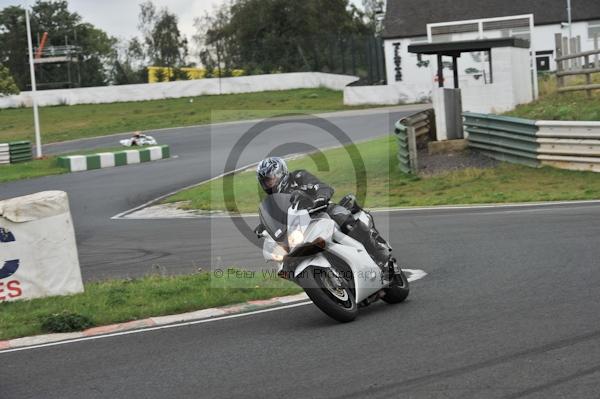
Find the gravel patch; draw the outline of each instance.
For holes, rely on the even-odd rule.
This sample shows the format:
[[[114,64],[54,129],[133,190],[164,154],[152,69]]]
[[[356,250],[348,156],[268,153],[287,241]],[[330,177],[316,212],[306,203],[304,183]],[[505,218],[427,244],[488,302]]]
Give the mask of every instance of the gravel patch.
[[[419,174],[426,175],[433,175],[469,168],[493,168],[498,166],[500,162],[494,159],[485,156],[477,152],[468,149],[464,151],[451,153],[430,155],[426,149],[418,151],[418,158]]]

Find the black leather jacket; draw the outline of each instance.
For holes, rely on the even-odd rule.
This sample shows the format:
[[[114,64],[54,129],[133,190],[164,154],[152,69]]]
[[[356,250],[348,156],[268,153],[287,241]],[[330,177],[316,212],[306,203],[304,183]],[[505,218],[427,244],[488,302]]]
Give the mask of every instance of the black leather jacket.
[[[300,190],[312,198],[316,205],[325,204],[330,200],[334,193],[334,189],[330,186],[320,180],[306,170],[296,170],[287,175],[282,182],[279,188],[279,193],[291,193],[297,190]]]

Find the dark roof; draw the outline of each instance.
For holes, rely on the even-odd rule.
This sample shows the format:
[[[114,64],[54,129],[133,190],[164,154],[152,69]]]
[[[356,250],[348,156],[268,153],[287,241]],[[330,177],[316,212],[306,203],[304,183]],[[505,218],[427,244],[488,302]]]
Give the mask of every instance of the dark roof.
[[[387,4],[383,35],[384,38],[413,37],[426,35],[426,24],[432,23],[527,14],[534,13],[534,24],[541,25],[558,23],[567,21],[566,0],[560,0],[406,0],[387,0]],[[572,0],[572,21],[583,21],[600,19],[600,0]]]
[[[408,45],[408,51],[412,53],[428,54],[457,55],[463,52],[485,51],[492,48],[503,47],[510,47],[529,48],[529,41],[517,38],[502,38],[498,39],[492,39],[474,40],[447,42]]]

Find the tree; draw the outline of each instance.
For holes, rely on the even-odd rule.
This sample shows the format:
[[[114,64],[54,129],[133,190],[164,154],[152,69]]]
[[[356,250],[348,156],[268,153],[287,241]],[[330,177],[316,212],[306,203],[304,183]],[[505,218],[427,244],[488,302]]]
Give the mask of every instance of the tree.
[[[145,58],[143,46],[135,36],[127,42],[119,44],[116,48],[116,54],[111,71],[111,82],[118,85],[125,84],[131,84],[146,83],[148,78],[147,74],[147,70],[145,66]]]
[[[349,6],[348,0],[236,0],[229,6],[225,6],[212,16],[196,21],[198,33],[195,37],[201,47],[210,53],[210,58],[205,54],[200,54],[206,59],[220,58],[226,69],[234,67],[242,68],[250,72],[256,71],[273,72],[336,70],[337,66],[343,62],[343,51],[347,38],[357,35],[369,35],[369,28],[356,8]]]
[[[9,70],[11,75],[14,77],[14,81],[21,90],[25,89],[30,80],[27,65],[27,47],[25,13],[21,7],[15,6],[10,6],[3,9],[0,13],[0,63],[4,64]]]
[[[80,59],[81,65],[81,85],[85,87],[94,86],[100,86],[108,84],[109,78],[109,74],[108,69],[110,64],[114,62],[116,55],[115,51],[117,40],[113,37],[108,36],[106,32],[96,28],[92,25],[88,23],[82,23],[75,28],[76,36],[76,44],[80,46],[82,50],[82,54]]]
[[[362,12],[358,10],[357,11],[362,17],[368,27],[373,33],[377,32],[380,28],[380,24],[377,19],[377,15],[385,10],[385,0],[362,0],[363,11]]]
[[[39,33],[48,32],[49,41],[47,45],[78,45],[81,49],[81,54],[78,60],[82,86],[98,86],[107,84],[108,78],[106,67],[114,57],[114,47],[117,39],[110,37],[103,31],[95,27],[91,24],[82,22],[81,15],[68,11],[68,4],[67,0],[51,1],[37,0],[32,9],[32,19],[35,23],[33,31]],[[43,68],[50,69],[57,66],[45,64]]]
[[[110,37],[103,31],[88,23],[83,22],[79,14],[70,12],[66,0],[51,1],[45,0],[37,0],[32,8],[31,17],[32,33],[34,38],[41,36],[44,32],[48,32],[48,39],[47,46],[62,46],[67,44],[79,46],[82,50],[77,59],[82,86],[92,86],[106,84],[108,79],[108,71],[107,67],[114,57],[114,47],[116,40]],[[25,11],[21,7],[11,6],[0,10],[0,62],[4,63],[10,70],[18,86],[23,90],[28,88],[30,81],[28,63],[25,17]],[[39,83],[65,81],[65,66],[56,64],[43,64],[36,65],[36,69],[42,78]],[[77,71],[72,71],[74,76]]]
[[[188,54],[188,46],[187,39],[181,33],[178,27],[178,20],[176,15],[172,13],[166,8],[157,10],[154,4],[150,1],[140,4],[139,28],[142,33],[146,54],[150,62],[157,66],[169,67],[174,68],[184,65]]]
[[[196,34],[192,37],[199,49],[198,55],[201,63],[204,67],[206,71],[206,77],[213,77],[214,71],[218,69],[231,70],[234,65],[240,65],[240,60],[236,58],[237,55],[235,47],[238,45],[233,41],[234,38],[226,34],[226,28],[230,22],[231,18],[231,5],[224,3],[221,7],[215,8],[213,14],[206,13],[203,17],[194,19],[194,25],[196,29]]]
[[[182,66],[187,66],[186,61],[188,55],[187,40],[179,31],[177,17],[166,8],[159,10],[150,0],[140,4],[140,9],[138,29],[141,33],[141,39],[135,37],[124,43],[120,43],[115,52],[115,58],[111,70],[111,82],[115,84],[121,84],[144,83],[148,81],[147,67],[151,65],[171,68],[173,73],[168,75],[159,71],[159,81],[189,79],[188,75],[181,70]]]
[[[9,69],[1,65],[0,66],[0,96],[6,95],[17,94],[20,92],[13,78],[10,74]]]

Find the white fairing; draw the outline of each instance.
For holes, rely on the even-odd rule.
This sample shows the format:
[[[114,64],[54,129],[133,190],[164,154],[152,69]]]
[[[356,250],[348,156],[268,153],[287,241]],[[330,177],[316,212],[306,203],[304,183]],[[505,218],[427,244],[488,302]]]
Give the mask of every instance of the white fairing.
[[[288,210],[288,234],[296,229],[300,229],[303,234],[311,223],[311,219],[310,215],[307,210],[303,209],[298,210],[297,208],[291,207]]]
[[[359,211],[355,216],[355,220],[356,218],[358,220],[369,228],[373,228],[373,222],[370,215],[363,211]]]
[[[312,242],[319,238],[326,241],[326,251],[336,256],[347,264],[352,271],[355,285],[356,301],[360,302],[385,287],[381,270],[373,260],[361,243],[339,231],[335,222],[324,213],[314,218],[305,210],[300,210],[290,207],[288,211],[288,228],[287,235],[291,250],[296,245]],[[310,266],[322,268],[333,268],[324,253],[319,253],[311,257],[308,257],[296,266],[294,273],[295,278]],[[279,262],[272,254],[285,254],[285,250],[270,237],[266,235],[263,246],[263,255],[267,261],[275,261],[279,263],[279,271],[283,268],[283,262]],[[355,217],[370,226],[372,222],[368,214],[361,212]],[[290,238],[295,234],[296,240]]]
[[[360,302],[385,287],[381,270],[372,259],[361,243],[351,238],[344,234],[335,227],[335,222],[330,219],[319,219],[313,221],[309,228],[309,232],[326,231],[332,231],[332,234],[327,238],[323,237],[326,241],[327,251],[335,255],[349,265],[352,271],[354,279],[356,296],[356,301]],[[295,276],[297,276],[310,266],[326,268],[332,268],[331,264],[324,255],[321,253],[305,260],[298,265],[295,271]],[[308,239],[308,231],[307,234],[307,243],[315,239]],[[315,233],[314,238],[319,237]]]
[[[312,242],[320,237],[326,241],[328,247],[332,241],[332,237],[336,228],[335,222],[329,218],[322,218],[314,219],[306,230],[305,237],[305,242]],[[318,254],[313,257],[309,257],[303,261],[296,267],[294,275],[296,277],[305,270],[308,266],[331,267],[329,261],[325,258],[323,254]]]
[[[266,261],[272,261],[274,260],[272,256],[272,255],[276,250],[278,248],[278,244],[269,236],[268,235],[264,237],[263,248],[263,255]]]

